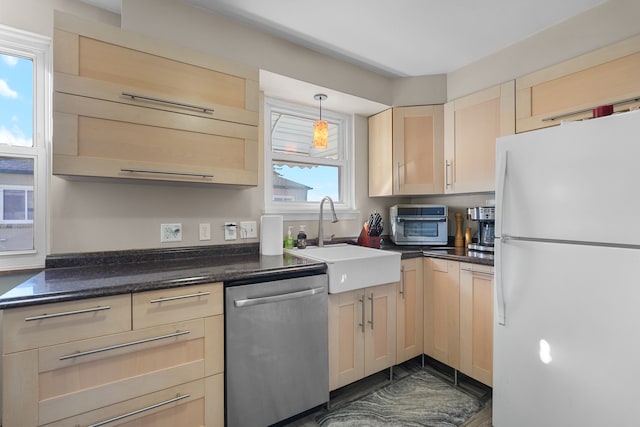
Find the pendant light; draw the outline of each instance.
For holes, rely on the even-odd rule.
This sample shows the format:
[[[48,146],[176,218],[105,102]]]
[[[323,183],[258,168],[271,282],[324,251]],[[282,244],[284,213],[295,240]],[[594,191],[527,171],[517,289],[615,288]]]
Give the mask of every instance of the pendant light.
[[[315,121],[314,128],[313,147],[316,149],[326,149],[328,144],[328,124],[326,120],[322,120],[322,109],[321,105],[322,101],[327,99],[327,95],[323,94],[315,94],[314,99],[320,102],[320,120]]]

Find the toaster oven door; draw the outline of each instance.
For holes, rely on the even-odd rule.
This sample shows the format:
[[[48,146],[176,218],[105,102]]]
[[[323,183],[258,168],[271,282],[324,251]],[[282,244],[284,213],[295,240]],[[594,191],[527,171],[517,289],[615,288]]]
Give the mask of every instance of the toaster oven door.
[[[396,226],[395,238],[396,243],[413,244],[432,244],[445,245],[448,239],[447,232],[447,223],[445,218],[437,219],[423,219],[398,218]]]

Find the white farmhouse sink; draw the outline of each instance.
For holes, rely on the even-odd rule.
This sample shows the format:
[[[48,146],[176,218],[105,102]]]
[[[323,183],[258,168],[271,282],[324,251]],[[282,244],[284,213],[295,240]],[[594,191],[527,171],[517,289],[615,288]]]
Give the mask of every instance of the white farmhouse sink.
[[[324,262],[328,265],[329,287],[329,293],[338,293],[381,284],[396,282],[400,280],[401,259],[401,253],[347,244],[334,244],[322,247],[310,246],[304,249],[285,249],[286,252],[295,256]]]

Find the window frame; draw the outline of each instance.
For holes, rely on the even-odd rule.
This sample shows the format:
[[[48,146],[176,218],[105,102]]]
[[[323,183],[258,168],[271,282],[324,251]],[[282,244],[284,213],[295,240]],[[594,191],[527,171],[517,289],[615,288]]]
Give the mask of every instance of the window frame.
[[[288,154],[280,154],[272,152],[271,133],[271,114],[275,111],[311,120],[317,120],[319,116],[319,108],[304,105],[265,96],[264,103],[264,200],[264,213],[283,215],[283,220],[314,220],[318,218],[320,201],[287,203],[273,201],[273,194],[272,165],[274,160],[293,163],[308,161],[307,157]],[[338,128],[338,159],[322,159],[315,164],[340,167],[339,182],[339,192],[342,200],[334,200],[334,205],[337,213],[344,219],[355,219],[359,216],[355,206],[355,153],[353,129],[353,116],[323,109],[322,114],[323,119],[335,124]]]
[[[0,24],[0,53],[25,58],[33,61],[33,147],[12,146],[0,143],[0,156],[7,157],[32,159],[34,163],[33,178],[33,190],[34,194],[33,205],[33,249],[0,252],[0,271],[7,271],[38,268],[44,267],[48,248],[47,239],[48,210],[47,205],[47,199],[50,170],[50,159],[52,111],[52,38],[17,29]]]

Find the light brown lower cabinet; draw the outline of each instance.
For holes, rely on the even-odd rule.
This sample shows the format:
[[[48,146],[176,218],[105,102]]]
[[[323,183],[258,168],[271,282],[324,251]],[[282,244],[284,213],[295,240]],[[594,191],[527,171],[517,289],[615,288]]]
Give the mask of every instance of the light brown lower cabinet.
[[[460,263],[460,371],[469,376],[492,387],[493,347],[493,267],[467,263]]]
[[[397,319],[396,364],[402,363],[412,358],[423,354],[423,341],[424,337],[423,312],[424,299],[423,294],[424,287],[423,278],[423,262],[422,258],[414,258],[402,260],[401,280],[397,288]]]
[[[424,258],[424,350],[427,355],[456,369],[459,369],[459,339],[460,335],[459,262],[432,258]]]
[[[342,293],[329,295],[329,381],[331,391],[394,365],[396,353],[396,282]]]
[[[103,425],[148,426],[222,426],[224,422],[224,337],[224,321],[222,311],[222,284],[218,283],[107,297],[10,309],[3,312],[3,343],[16,343],[3,348],[3,426],[99,426]],[[102,333],[113,329],[108,326],[114,322],[128,325],[128,330],[116,333]],[[87,323],[96,325],[94,335],[89,338],[81,326]],[[32,338],[44,335],[54,337],[40,345]],[[144,312],[148,317],[143,327],[136,327],[135,319],[140,319]]]
[[[493,340],[493,267],[483,265],[431,258],[424,258],[424,352],[429,356],[487,385],[492,386]]]

